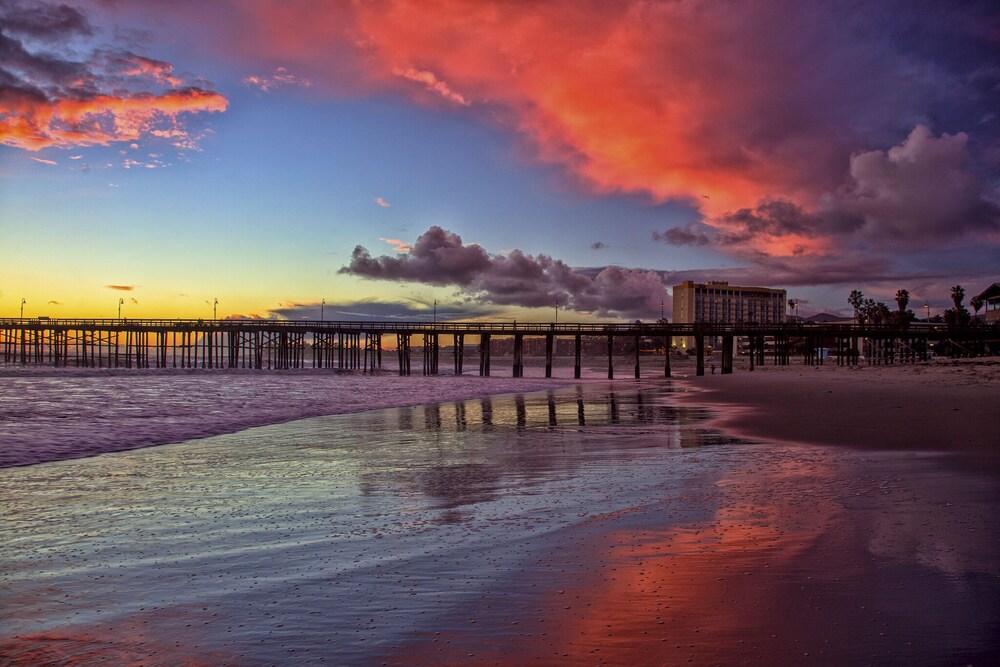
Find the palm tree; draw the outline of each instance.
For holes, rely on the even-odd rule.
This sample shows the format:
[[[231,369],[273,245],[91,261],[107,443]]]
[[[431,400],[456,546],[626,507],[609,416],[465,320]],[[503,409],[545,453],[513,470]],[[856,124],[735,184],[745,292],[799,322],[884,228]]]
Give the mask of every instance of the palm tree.
[[[849,304],[853,307],[855,320],[858,321],[861,307],[864,301],[864,296],[862,292],[858,290],[852,290],[848,299]]]
[[[962,307],[962,302],[965,296],[965,292],[964,288],[960,285],[956,285],[951,288],[951,296],[953,301],[955,305],[955,309],[959,311]]]
[[[901,289],[896,292],[895,298],[901,318],[908,304],[910,297],[908,291],[904,289]]]
[[[983,300],[977,296],[970,299],[970,304],[974,310],[978,322],[978,313],[979,309],[983,306]]]
[[[861,304],[859,318],[859,322],[862,323],[872,321],[877,309],[877,304],[873,298],[864,298]]]
[[[874,324],[879,325],[883,323],[888,323],[891,313],[889,308],[884,302],[878,302],[875,307],[872,314],[872,319]]]
[[[797,310],[798,300],[793,298],[788,300],[788,305],[794,312],[797,317]]]

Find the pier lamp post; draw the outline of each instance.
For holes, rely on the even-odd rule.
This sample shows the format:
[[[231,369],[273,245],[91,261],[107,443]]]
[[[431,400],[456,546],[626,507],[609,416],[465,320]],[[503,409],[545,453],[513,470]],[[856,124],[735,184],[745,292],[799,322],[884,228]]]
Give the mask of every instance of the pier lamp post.
[[[435,326],[436,324],[436,312],[437,300],[435,299],[433,303],[433,317],[432,321]]]
[[[120,297],[118,304],[118,320],[121,320],[121,310],[122,306],[124,303],[124,299]]]
[[[929,322],[929,301],[925,301],[924,307],[925,309],[926,316],[925,320],[928,324]]]
[[[323,298],[321,302],[321,321],[325,320],[324,314],[325,308],[325,298]]]
[[[25,298],[22,297],[20,305],[20,319],[23,319],[24,305],[25,307],[26,302]]]
[[[664,302],[665,301],[661,300],[661,316],[660,321],[664,320]]]
[[[555,303],[555,324],[558,324],[558,314],[559,304],[558,299]]]
[[[213,320],[217,320],[217,306],[219,302],[217,298],[214,299],[213,308]]]

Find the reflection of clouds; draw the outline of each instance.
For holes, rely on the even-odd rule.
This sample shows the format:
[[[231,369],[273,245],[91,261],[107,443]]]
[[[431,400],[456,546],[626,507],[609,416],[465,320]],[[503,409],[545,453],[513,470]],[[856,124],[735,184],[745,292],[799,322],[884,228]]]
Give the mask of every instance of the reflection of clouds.
[[[595,654],[610,664],[678,664],[689,660],[709,664],[781,662],[788,654],[759,654],[758,644],[778,630],[799,637],[774,616],[803,602],[791,593],[798,590],[803,556],[810,553],[821,538],[843,522],[840,506],[827,490],[835,470],[820,452],[809,450],[762,450],[759,456],[748,448],[732,454],[734,467],[723,466],[715,482],[699,476],[698,484],[650,505],[645,504],[588,516],[578,528],[592,537],[573,541],[573,552],[588,568],[589,576],[560,577],[558,582],[539,580],[546,591],[538,603],[538,625],[526,618],[518,648],[524,656],[560,655],[567,664],[595,664]],[[477,658],[510,662],[510,654],[477,651]],[[565,553],[552,556],[561,573],[567,565]],[[797,640],[787,644],[800,658],[804,649]]]
[[[873,555],[903,563],[914,563],[933,568],[957,579],[973,573],[1000,577],[1000,558],[996,546],[1000,541],[994,517],[995,504],[991,505],[987,499],[995,500],[995,486],[987,479],[966,474],[960,474],[926,461],[919,472],[904,471],[879,485],[869,496],[878,501],[877,511],[871,511],[867,547]]]
[[[951,576],[972,572],[996,574],[995,530],[989,529],[987,499],[996,497],[985,481],[969,480],[945,470],[915,469],[912,461],[871,463],[851,451],[813,447],[746,447],[727,456],[735,466],[713,484],[702,483],[656,505],[589,517],[583,524],[597,528],[595,537],[577,546],[592,569],[591,577],[573,577],[582,584],[550,584],[537,630],[549,632],[542,647],[524,649],[528,655],[539,654],[549,646],[571,662],[590,663],[595,652],[616,664],[675,664],[681,662],[787,664],[810,654],[829,664],[852,664],[891,649],[894,656],[923,656],[923,661],[935,662],[933,650],[947,656],[963,642],[982,643],[981,633],[990,631],[993,610],[974,606],[979,599],[989,599],[997,585],[970,577],[961,592],[941,603],[949,612],[931,611],[917,603],[936,588],[935,579],[918,580],[865,554],[867,548],[908,565],[929,565]],[[714,513],[699,521],[684,520],[685,512],[714,509]],[[925,633],[927,627],[940,627],[940,633]]]

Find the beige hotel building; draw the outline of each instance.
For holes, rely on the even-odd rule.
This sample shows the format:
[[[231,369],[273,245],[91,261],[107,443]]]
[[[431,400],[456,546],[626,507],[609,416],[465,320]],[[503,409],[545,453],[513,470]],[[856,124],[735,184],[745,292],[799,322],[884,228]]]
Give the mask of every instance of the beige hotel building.
[[[723,281],[710,281],[705,284],[686,281],[673,287],[673,323],[784,323],[786,319],[786,291],[768,288],[735,286]],[[691,337],[672,337],[672,344],[679,349],[693,347],[694,343]]]

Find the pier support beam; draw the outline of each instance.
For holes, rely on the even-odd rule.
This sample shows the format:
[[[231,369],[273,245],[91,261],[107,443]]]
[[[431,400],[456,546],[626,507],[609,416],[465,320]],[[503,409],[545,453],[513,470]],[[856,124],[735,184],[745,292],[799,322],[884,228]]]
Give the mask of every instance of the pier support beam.
[[[404,376],[410,375],[410,333],[399,333],[397,336],[397,350],[399,369],[399,375]]]
[[[640,336],[636,335],[634,338],[634,379],[640,379]]]
[[[671,338],[669,335],[664,338],[664,377],[669,378],[671,377],[670,357],[671,353]]]
[[[722,348],[721,371],[722,375],[732,374],[733,370],[734,342],[734,337],[727,335],[722,337]]]
[[[545,378],[552,378],[553,353],[554,343],[554,337],[552,334],[548,334],[545,339],[546,345],[546,357]]]
[[[514,334],[513,359],[513,377],[518,378],[523,377],[523,334],[518,333]]]
[[[705,344],[704,335],[700,334],[694,335],[696,351],[696,376],[704,376],[705,372]]]
[[[575,336],[574,355],[574,379],[581,379],[582,337],[582,336],[578,334]]]
[[[479,372],[480,376],[489,377],[490,375],[490,346],[491,334],[481,334],[479,347],[480,359]]]
[[[608,379],[614,379],[613,358],[613,336],[608,334],[607,339],[608,369]]]

